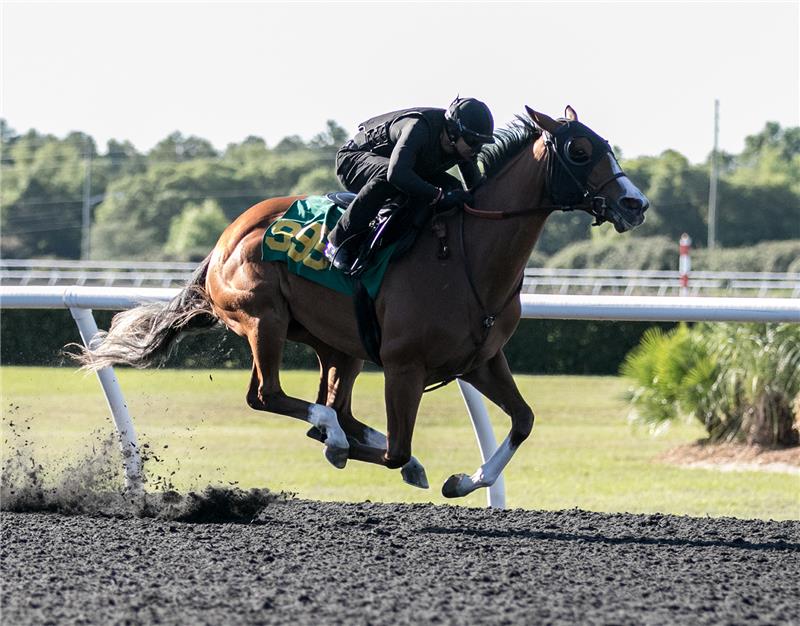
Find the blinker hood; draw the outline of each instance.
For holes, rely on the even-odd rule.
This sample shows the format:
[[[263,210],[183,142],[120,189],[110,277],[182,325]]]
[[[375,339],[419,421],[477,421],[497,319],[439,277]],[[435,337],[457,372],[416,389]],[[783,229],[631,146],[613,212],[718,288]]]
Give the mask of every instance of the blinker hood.
[[[571,207],[586,203],[590,195],[588,179],[595,165],[608,153],[613,153],[608,143],[585,125],[577,121],[565,121],[554,134],[543,130],[548,150],[552,153],[548,161],[548,180],[549,190],[553,204],[565,207]],[[570,145],[576,138],[584,138],[591,143],[591,154],[584,163],[572,159],[569,154]]]

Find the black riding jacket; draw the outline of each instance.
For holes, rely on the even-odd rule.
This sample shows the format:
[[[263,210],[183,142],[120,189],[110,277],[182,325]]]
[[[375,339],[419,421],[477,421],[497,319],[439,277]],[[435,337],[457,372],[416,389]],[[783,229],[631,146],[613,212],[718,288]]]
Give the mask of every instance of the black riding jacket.
[[[392,112],[371,119],[359,125],[359,132],[350,143],[345,145],[342,149],[369,152],[390,159],[387,177],[390,183],[406,194],[431,200],[435,199],[438,189],[425,179],[443,173],[456,164],[467,187],[471,189],[480,181],[481,175],[475,159],[461,160],[457,154],[446,154],[441,147],[440,137],[445,125],[445,109],[431,108],[418,108]]]

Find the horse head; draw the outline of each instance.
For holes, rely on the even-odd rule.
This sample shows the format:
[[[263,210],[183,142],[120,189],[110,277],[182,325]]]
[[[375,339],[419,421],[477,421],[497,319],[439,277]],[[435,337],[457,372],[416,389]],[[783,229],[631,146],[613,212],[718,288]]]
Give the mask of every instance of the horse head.
[[[526,106],[526,111],[536,125],[544,131],[542,139],[547,149],[548,186],[553,203],[563,209],[583,209],[596,218],[595,225],[609,220],[618,232],[625,232],[643,223],[649,202],[645,196],[630,180],[622,170],[608,142],[587,126],[578,121],[578,115],[572,107],[566,106],[564,119],[555,120]]]

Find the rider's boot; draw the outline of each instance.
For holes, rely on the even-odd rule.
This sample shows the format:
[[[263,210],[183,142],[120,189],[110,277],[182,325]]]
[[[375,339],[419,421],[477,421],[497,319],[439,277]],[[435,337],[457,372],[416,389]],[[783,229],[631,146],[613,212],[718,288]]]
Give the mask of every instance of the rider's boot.
[[[356,259],[356,252],[350,248],[355,246],[355,239],[351,238],[342,245],[336,245],[330,241],[326,245],[324,251],[324,255],[336,269],[346,273],[350,271]]]
[[[357,259],[358,249],[365,235],[369,232],[370,224],[377,214],[380,208],[395,188],[382,178],[374,178],[363,186],[328,236],[328,242],[324,251],[324,255],[337,270],[349,273]]]

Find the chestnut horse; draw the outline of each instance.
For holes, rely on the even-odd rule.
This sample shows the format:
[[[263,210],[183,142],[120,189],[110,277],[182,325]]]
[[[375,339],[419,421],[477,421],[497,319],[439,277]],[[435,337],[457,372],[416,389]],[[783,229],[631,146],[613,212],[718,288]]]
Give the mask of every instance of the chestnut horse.
[[[352,387],[368,356],[359,336],[352,298],[290,273],[285,263],[261,261],[263,232],[299,197],[271,198],[244,211],[224,232],[191,281],[170,304],[150,303],[116,315],[109,332],[78,358],[87,368],[96,369],[119,363],[142,367],[163,361],[182,333],[204,329],[220,322],[248,341],[253,355],[252,377],[245,401],[254,409],[290,416],[312,424],[309,434],[324,442],[326,458],[339,469],[351,458],[402,470],[403,479],[414,486],[428,487],[424,469],[411,455],[412,440],[419,404],[426,386],[457,377],[468,382],[510,416],[511,431],[488,461],[472,475],[455,474],[441,488],[445,496],[456,497],[493,484],[532,429],[534,414],[518,390],[502,350],[519,322],[521,309],[518,293],[527,261],[548,216],[556,209],[583,209],[623,232],[641,223],[649,202],[623,173],[607,143],[580,122],[570,106],[564,119],[556,120],[526,107],[527,116],[496,133],[497,143],[484,147],[481,157],[486,180],[474,193],[474,206],[444,219],[452,240],[448,259],[438,259],[439,240],[429,229],[421,232],[412,250],[389,266],[374,306],[383,335],[379,353],[385,372],[386,436],[355,419],[351,407]],[[281,387],[279,368],[286,339],[307,344],[318,353],[321,381],[315,403],[288,396]]]

